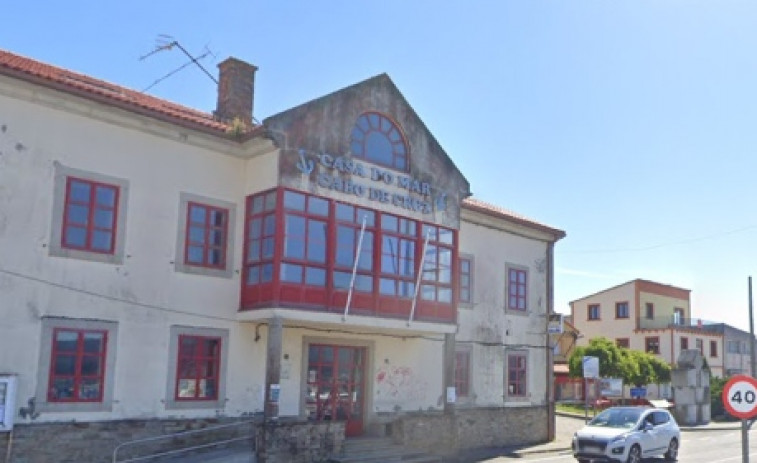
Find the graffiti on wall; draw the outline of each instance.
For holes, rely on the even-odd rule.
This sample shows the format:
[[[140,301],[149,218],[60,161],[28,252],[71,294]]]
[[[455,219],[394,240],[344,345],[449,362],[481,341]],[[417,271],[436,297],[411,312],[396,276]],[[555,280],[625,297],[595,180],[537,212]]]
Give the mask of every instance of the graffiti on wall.
[[[415,373],[412,368],[404,366],[387,366],[378,369],[375,376],[376,394],[378,400],[391,401],[421,400],[425,398],[427,389],[427,382],[420,376]]]

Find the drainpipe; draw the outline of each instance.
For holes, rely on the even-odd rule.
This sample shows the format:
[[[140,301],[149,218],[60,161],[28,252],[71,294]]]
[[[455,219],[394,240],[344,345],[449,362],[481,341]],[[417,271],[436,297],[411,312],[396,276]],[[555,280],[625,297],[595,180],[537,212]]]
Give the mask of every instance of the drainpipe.
[[[556,421],[553,389],[554,385],[553,354],[550,343],[549,326],[549,315],[554,312],[554,299],[553,279],[554,255],[554,242],[547,242],[547,266],[546,270],[547,288],[546,286],[547,311],[545,332],[546,340],[546,373],[547,383],[546,392],[548,437],[548,441],[554,441],[555,437]]]

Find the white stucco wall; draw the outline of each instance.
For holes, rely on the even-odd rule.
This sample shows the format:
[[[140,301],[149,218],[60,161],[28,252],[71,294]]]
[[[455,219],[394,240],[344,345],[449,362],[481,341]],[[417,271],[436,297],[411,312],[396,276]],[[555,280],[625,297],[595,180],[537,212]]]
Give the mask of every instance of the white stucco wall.
[[[466,211],[460,233],[460,254],[473,257],[473,304],[469,307],[461,307],[458,311],[459,328],[455,338],[459,346],[471,348],[471,398],[460,405],[505,405],[544,404],[546,392],[546,347],[547,274],[546,270],[547,244],[537,238],[521,236],[481,224],[487,220]],[[514,399],[505,395],[506,362],[507,352],[526,352],[528,356],[527,397]],[[506,309],[506,269],[509,264],[528,269],[527,311],[523,313]]]
[[[0,328],[0,371],[19,374],[18,404],[37,394],[42,317],[49,316],[115,321],[118,325],[117,345],[107,346],[117,351],[112,412],[42,413],[38,420],[90,420],[144,417],[208,415],[208,410],[166,410],[164,406],[169,333],[171,325],[228,329],[229,335],[228,370],[235,371],[226,385],[226,405],[218,412],[235,414],[263,409],[258,390],[265,366],[265,346],[253,342],[252,326],[235,322],[239,296],[245,189],[245,175],[251,163],[225,153],[224,143],[197,139],[203,136],[183,132],[140,117],[144,130],[133,123],[136,117],[44,90],[32,90],[0,82],[0,246],[0,310],[4,315]],[[53,209],[55,164],[127,180],[125,247],[123,264],[115,265],[49,255]],[[179,209],[179,194],[185,192],[237,205],[230,279],[181,273],[174,270]],[[100,122],[85,113],[104,113],[112,122]]]

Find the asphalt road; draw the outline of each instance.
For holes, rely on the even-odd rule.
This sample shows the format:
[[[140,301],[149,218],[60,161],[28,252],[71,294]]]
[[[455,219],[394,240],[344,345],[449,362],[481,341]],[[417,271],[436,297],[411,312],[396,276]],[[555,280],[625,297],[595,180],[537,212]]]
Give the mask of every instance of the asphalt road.
[[[742,463],[742,446],[741,431],[737,429],[707,429],[709,430],[683,431],[678,461],[682,463]],[[480,463],[496,463],[514,460],[522,461],[548,463],[562,463],[575,462],[570,451],[564,450],[569,443],[570,437],[575,430],[583,425],[583,420],[557,416],[557,441],[549,447],[530,453],[526,452],[515,455],[497,457],[479,460]],[[757,462],[757,427],[749,433],[749,461]],[[661,458],[645,459],[645,463],[660,463],[665,460]]]

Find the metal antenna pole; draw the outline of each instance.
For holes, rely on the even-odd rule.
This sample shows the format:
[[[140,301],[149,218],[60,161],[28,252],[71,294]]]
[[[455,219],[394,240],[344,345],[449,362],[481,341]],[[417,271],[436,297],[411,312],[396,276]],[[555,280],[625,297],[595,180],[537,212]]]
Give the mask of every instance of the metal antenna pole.
[[[362,221],[361,230],[356,248],[352,274],[346,302],[342,320],[345,321],[347,316],[349,312],[351,302],[358,264],[362,246],[363,238],[365,233],[366,223],[367,216],[365,214]]]

